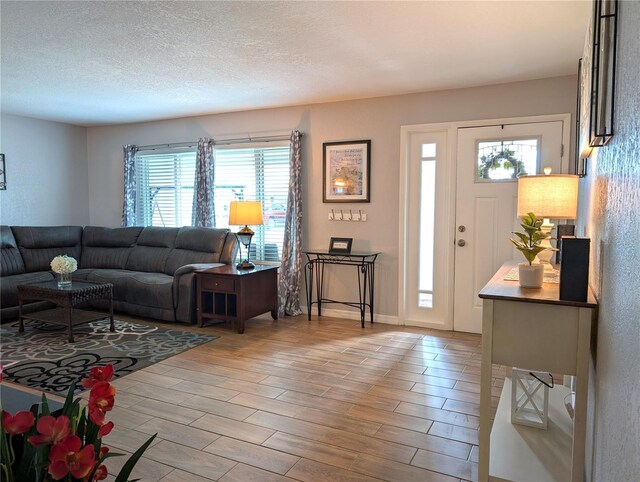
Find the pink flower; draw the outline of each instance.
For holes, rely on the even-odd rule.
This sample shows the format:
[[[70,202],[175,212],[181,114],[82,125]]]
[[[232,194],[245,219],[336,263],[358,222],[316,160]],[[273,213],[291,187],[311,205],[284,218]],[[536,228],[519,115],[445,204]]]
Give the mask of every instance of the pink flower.
[[[107,478],[108,474],[107,467],[104,465],[100,465],[96,470],[93,475],[92,480],[94,482],[103,480]]]
[[[61,416],[57,418],[50,416],[43,416],[37,420],[36,428],[40,435],[31,436],[27,440],[35,447],[45,444],[55,444],[66,437],[70,434],[70,427],[69,418],[65,416]]]
[[[111,380],[114,374],[114,370],[113,365],[109,364],[101,368],[100,366],[91,368],[90,372],[89,377],[82,380],[81,383],[82,387],[89,389],[93,387],[97,383],[101,381],[107,382]]]
[[[49,454],[50,465],[48,471],[54,480],[59,480],[65,477],[69,472],[74,478],[81,479],[87,477],[95,465],[95,449],[93,445],[88,445],[81,449],[82,444],[81,439],[75,435],[69,435],[61,441],[53,446]]]
[[[98,438],[101,438],[109,434],[112,430],[115,424],[111,421],[101,426],[98,433]]]
[[[2,424],[7,434],[14,435],[22,434],[28,431],[33,427],[35,420],[33,413],[29,411],[23,411],[17,412],[14,417],[8,411],[2,411]]]
[[[114,405],[116,389],[105,381],[98,381],[91,389],[88,403],[89,417],[95,424],[101,426],[104,422],[104,414],[112,409]]]

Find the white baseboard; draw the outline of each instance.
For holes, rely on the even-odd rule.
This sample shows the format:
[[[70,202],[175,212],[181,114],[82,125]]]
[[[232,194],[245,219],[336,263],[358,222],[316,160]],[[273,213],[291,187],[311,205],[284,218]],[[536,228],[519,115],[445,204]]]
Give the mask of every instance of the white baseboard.
[[[439,324],[410,320],[408,322],[396,316],[379,314],[374,313],[374,323],[378,323],[399,326],[412,326],[431,329],[435,329],[449,331],[451,331]],[[360,313],[356,311],[322,308],[322,316],[332,317],[350,320],[360,320]],[[256,318],[271,319],[270,313],[265,313],[256,317]],[[307,306],[301,306],[301,309],[304,315],[307,315]],[[369,323],[369,314],[367,311],[365,319],[365,323]],[[315,307],[312,311],[312,316],[317,313]]]
[[[353,320],[360,320],[360,313],[356,311],[322,308],[322,316],[332,317]],[[374,313],[374,323],[378,323],[394,325],[402,325],[397,316],[386,315]],[[369,312],[367,311],[365,318],[366,323],[370,323]],[[307,314],[307,310],[306,307],[302,307],[303,314]],[[318,312],[312,309],[312,315]]]

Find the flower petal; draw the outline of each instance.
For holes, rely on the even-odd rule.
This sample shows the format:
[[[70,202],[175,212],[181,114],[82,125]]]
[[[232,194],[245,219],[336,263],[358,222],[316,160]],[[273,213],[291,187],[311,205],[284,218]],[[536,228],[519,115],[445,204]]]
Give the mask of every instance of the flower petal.
[[[109,434],[112,430],[115,424],[111,421],[101,426],[98,432],[98,437],[101,438]]]
[[[49,466],[48,472],[54,480],[60,480],[66,476],[68,472],[69,472],[65,461],[60,460],[58,461],[52,462]]]

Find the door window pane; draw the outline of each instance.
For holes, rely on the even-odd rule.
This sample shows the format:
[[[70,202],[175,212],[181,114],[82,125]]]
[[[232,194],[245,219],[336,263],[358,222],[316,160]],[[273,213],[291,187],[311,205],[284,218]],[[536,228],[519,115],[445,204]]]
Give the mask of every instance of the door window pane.
[[[426,144],[422,144],[422,158],[435,158],[436,156],[436,143],[424,143]]]
[[[532,138],[528,139],[497,140],[479,141],[477,145],[476,182],[484,182],[514,180],[523,175],[532,175],[538,173],[539,159],[539,138]]]
[[[421,163],[421,199],[420,212],[419,281],[419,293],[418,306],[426,308],[431,308],[433,304],[433,280],[434,276],[433,269],[434,262],[435,192],[436,166],[436,159],[423,160]],[[423,144],[423,154],[424,152],[424,147],[430,144]],[[433,152],[435,155],[435,148]]]

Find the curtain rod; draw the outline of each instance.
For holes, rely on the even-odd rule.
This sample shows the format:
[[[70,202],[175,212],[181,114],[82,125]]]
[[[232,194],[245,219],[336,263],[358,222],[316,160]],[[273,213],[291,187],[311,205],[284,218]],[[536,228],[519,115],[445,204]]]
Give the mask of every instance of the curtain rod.
[[[244,144],[258,142],[273,142],[290,140],[290,136],[284,136],[263,136],[223,139],[217,141],[213,138],[213,145],[219,145]],[[151,145],[137,146],[137,151],[146,150],[154,150],[185,147],[195,147],[199,143],[196,141],[187,141],[189,142],[159,144]]]

